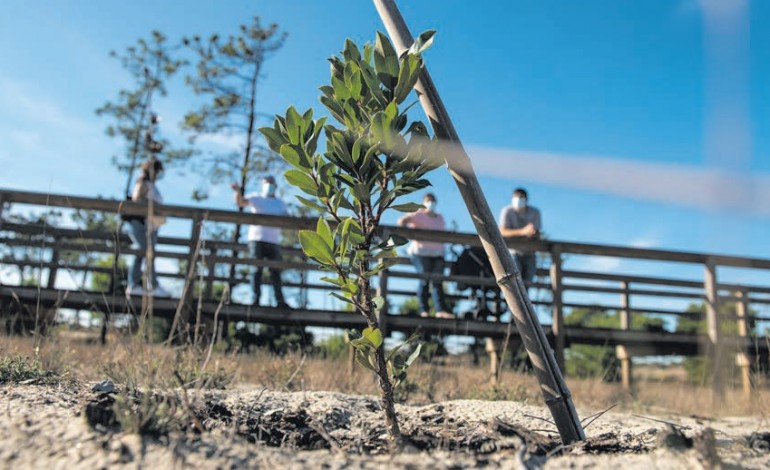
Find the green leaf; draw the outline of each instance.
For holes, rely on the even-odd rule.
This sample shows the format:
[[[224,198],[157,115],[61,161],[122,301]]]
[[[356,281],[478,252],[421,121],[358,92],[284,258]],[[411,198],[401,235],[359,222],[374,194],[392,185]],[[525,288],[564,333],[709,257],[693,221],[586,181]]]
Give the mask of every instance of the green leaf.
[[[362,332],[362,336],[368,340],[376,350],[383,342],[382,332],[379,328],[367,327]]]
[[[368,188],[366,184],[362,183],[357,183],[352,189],[353,194],[355,198],[361,201],[365,202],[369,200],[371,196]]]
[[[361,73],[359,68],[355,62],[348,62],[345,67],[345,84],[350,92],[351,97],[355,100],[359,100],[361,96],[362,86]]]
[[[346,342],[350,342],[357,339],[361,338],[362,336],[361,332],[356,329],[348,329],[344,331],[345,339]]]
[[[339,122],[344,122],[344,112],[342,106],[336,99],[325,96],[319,98],[321,102],[329,111],[335,119]]]
[[[335,77],[332,77],[331,81],[333,89],[335,94],[335,98],[344,106],[345,101],[351,97],[351,91],[346,85],[344,81]]]
[[[288,137],[291,144],[298,145],[300,144],[300,137],[302,134],[301,130],[302,122],[302,118],[294,107],[295,106],[290,106],[287,111],[286,116],[286,124]]]
[[[375,305],[375,306],[378,311],[382,310],[385,305],[385,301],[384,297],[380,296],[375,296],[372,300]]]
[[[397,204],[390,206],[390,208],[400,212],[412,213],[425,207],[421,204],[415,203],[405,203],[403,204]]]
[[[377,77],[375,70],[367,63],[361,63],[361,73],[362,79],[368,88],[378,107],[381,107],[387,105],[388,101],[383,92],[380,85],[380,82]]]
[[[304,151],[298,146],[290,144],[285,144],[280,147],[279,152],[280,154],[286,162],[302,170],[310,168],[310,164],[304,154]]]
[[[377,112],[372,119],[371,130],[374,137],[381,143],[384,148],[389,149],[393,147],[393,129],[391,128],[392,120],[383,112]]]
[[[355,305],[353,301],[350,299],[343,296],[336,292],[331,292],[330,295],[346,303],[351,305]]]
[[[300,230],[298,234],[300,244],[305,254],[310,257],[325,265],[334,265],[334,258],[332,254],[332,250],[330,245],[326,243],[320,235],[314,231],[308,230]]]
[[[391,234],[385,242],[378,244],[378,248],[385,249],[383,250],[389,249],[393,249],[402,246],[406,245],[410,241],[408,239],[399,235],[395,234]]]
[[[281,152],[280,151],[280,147],[287,142],[282,134],[275,129],[270,127],[262,127],[257,130],[263,134],[268,145],[271,150],[277,153]]]
[[[333,247],[334,243],[334,239],[332,234],[331,229],[327,221],[323,217],[319,217],[317,222],[316,233],[321,236],[324,241],[329,247]]]
[[[361,243],[365,240],[363,234],[363,232],[359,224],[355,219],[351,218],[346,218],[343,223],[341,230],[341,238],[354,245],[357,245]]]
[[[317,142],[326,120],[326,117],[323,117],[314,122],[314,129],[312,134],[310,138],[305,143],[305,148],[309,154],[314,154],[317,149]]]
[[[360,350],[356,350],[356,358],[357,362],[366,368],[374,372],[377,372],[376,369],[372,363],[371,360],[367,354]]]
[[[344,280],[339,277],[332,277],[324,276],[319,279],[322,281],[333,284],[339,287],[341,287],[345,284]]]
[[[434,30],[426,30],[418,36],[410,47],[408,52],[411,54],[420,54],[430,47],[432,45],[436,31]]]
[[[300,203],[309,208],[316,211],[321,212],[325,212],[326,208],[322,206],[316,202],[298,195],[294,196]]]
[[[397,85],[394,91],[394,102],[399,103],[403,102],[408,96],[419,79],[419,74],[422,67],[422,61],[418,56],[412,55],[407,55],[401,62]]]
[[[361,61],[361,55],[357,46],[349,37],[345,41],[343,52],[343,56],[346,60],[351,61]]]
[[[285,178],[288,183],[298,188],[312,196],[317,196],[318,193],[316,184],[310,176],[304,171],[295,169],[291,169],[284,173]]]
[[[355,296],[359,291],[359,287],[356,283],[356,282],[351,280],[341,286],[342,290],[346,293],[350,294],[351,296]]]
[[[415,349],[409,356],[406,360],[404,364],[404,367],[408,367],[416,360],[420,353],[422,346],[423,343],[419,343]]]
[[[388,117],[390,121],[394,120],[397,117],[398,113],[398,107],[396,102],[395,101],[391,101],[386,107],[384,111],[386,116]]]
[[[395,85],[399,71],[399,65],[398,56],[389,39],[382,32],[377,32],[376,37],[374,55],[375,69],[381,82],[387,89],[392,91]]]

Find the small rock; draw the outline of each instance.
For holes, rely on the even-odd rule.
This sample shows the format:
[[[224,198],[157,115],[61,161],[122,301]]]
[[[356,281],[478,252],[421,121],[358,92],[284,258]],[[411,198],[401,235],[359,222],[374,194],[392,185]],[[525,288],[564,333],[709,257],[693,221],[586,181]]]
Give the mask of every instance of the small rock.
[[[693,440],[685,435],[677,428],[671,425],[667,425],[667,428],[658,436],[657,443],[659,447],[663,447],[675,450],[685,450],[693,447]]]
[[[751,449],[758,452],[763,453],[770,453],[770,432],[753,432],[747,439],[747,446]]]
[[[117,393],[117,389],[112,381],[108,380],[105,380],[94,385],[91,390],[95,392],[106,393]]]

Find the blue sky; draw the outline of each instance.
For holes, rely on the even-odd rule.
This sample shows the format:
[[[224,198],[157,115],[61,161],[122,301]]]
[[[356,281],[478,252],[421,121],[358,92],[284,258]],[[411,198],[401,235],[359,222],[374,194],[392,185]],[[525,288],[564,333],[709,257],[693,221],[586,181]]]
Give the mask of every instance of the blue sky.
[[[427,65],[460,135],[471,154],[492,211],[497,215],[517,185],[529,189],[531,203],[542,209],[547,236],[557,240],[723,253],[770,258],[770,44],[770,2],[743,0],[631,0],[535,1],[454,0],[442,2],[400,1],[402,12],[413,32],[437,29],[435,45],[425,54]],[[125,178],[110,166],[110,156],[121,151],[120,143],[104,136],[105,123],[93,110],[131,82],[108,51],[120,50],[157,28],[173,40],[187,34],[229,33],[258,14],[266,22],[277,22],[290,35],[284,47],[268,62],[259,97],[262,112],[280,113],[289,105],[320,110],[317,87],[329,81],[326,58],[338,52],[347,36],[362,44],[383,28],[371,2],[203,0],[182,2],[138,0],[134,2],[69,0],[42,2],[3,0],[0,27],[0,187],[90,196],[121,197]],[[167,98],[155,100],[165,137],[180,139],[177,122],[193,101],[178,77]],[[454,183],[443,169],[433,175],[440,210],[464,232],[473,229]],[[161,183],[164,196],[170,203],[191,204],[190,189],[199,179],[171,174]],[[586,266],[654,273],[655,267],[635,267],[619,260],[593,259]],[[215,188],[206,206],[232,207],[229,188]],[[754,280],[759,274],[744,271],[735,277]]]

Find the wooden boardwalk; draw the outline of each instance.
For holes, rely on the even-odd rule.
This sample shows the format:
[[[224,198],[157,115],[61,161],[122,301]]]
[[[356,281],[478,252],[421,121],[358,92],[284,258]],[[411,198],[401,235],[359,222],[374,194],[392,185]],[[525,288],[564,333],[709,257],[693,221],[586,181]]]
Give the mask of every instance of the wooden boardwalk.
[[[597,245],[555,241],[510,241],[510,246],[532,248],[550,261],[548,268],[539,270],[538,281],[529,288],[547,295],[532,302],[550,311],[551,323],[544,326],[559,361],[563,363],[564,349],[575,344],[615,346],[623,367],[624,382],[630,387],[630,357],[655,355],[736,354],[737,363],[747,375],[751,364],[768,361],[768,337],[757,336],[756,325],[770,321],[770,316],[755,314],[755,309],[770,305],[770,284],[742,284],[719,282],[719,268],[745,268],[770,273],[770,260],[699,253]],[[36,272],[40,287],[22,286],[20,274],[15,282],[0,283],[0,300],[6,307],[16,304],[31,312],[63,308],[101,312],[108,318],[112,315],[141,312],[143,305],[140,296],[127,300],[118,289],[92,293],[82,286],[74,288],[63,281],[62,273],[85,280],[97,274],[114,282],[118,271],[114,261],[137,252],[123,233],[16,221],[7,205],[40,211],[81,209],[109,215],[146,215],[146,205],[122,201],[16,191],[0,190],[0,267],[7,272]],[[239,321],[270,324],[342,328],[362,328],[364,317],[350,312],[300,308],[283,311],[270,308],[219,302],[213,295],[218,285],[245,283],[243,276],[229,277],[229,267],[276,266],[297,274],[285,286],[318,296],[327,296],[333,286],[317,281],[318,266],[306,261],[298,250],[287,246],[283,262],[257,261],[239,256],[247,251],[245,245],[206,238],[206,227],[215,225],[254,224],[270,225],[290,230],[314,228],[316,219],[246,214],[230,211],[183,206],[157,205],[155,213],[186,223],[190,236],[160,236],[154,257],[187,267],[184,273],[158,273],[159,278],[174,279],[185,284],[181,299],[152,299],[153,315],[171,318],[179,313],[191,321],[198,317],[211,321],[216,313],[220,321]],[[518,338],[515,327],[505,322],[465,319],[438,319],[394,314],[386,309],[379,316],[384,331],[410,334],[418,329],[429,334],[470,336],[495,339]],[[703,274],[700,279],[635,275],[608,271],[581,271],[562,269],[565,258],[598,256],[698,266]],[[705,320],[708,334],[701,335],[631,329],[634,315],[661,315],[673,318],[689,317]],[[395,306],[395,300],[414,297],[414,290],[403,286],[421,277],[405,266],[409,262],[403,258],[398,265],[377,279],[378,290]],[[565,327],[565,310],[576,308],[619,312],[620,329]],[[480,245],[475,234],[383,227],[384,231],[409,238],[436,241],[464,246]],[[495,288],[494,279],[450,275],[433,277],[449,283]],[[670,304],[672,300],[706,304],[706,314],[686,313],[681,309],[654,305]],[[594,294],[600,302],[577,302],[575,294]],[[726,313],[722,305],[732,303],[736,314]],[[460,293],[448,296],[455,301],[469,297]],[[637,307],[637,299],[646,299],[644,307]],[[725,327],[728,322],[738,326]]]

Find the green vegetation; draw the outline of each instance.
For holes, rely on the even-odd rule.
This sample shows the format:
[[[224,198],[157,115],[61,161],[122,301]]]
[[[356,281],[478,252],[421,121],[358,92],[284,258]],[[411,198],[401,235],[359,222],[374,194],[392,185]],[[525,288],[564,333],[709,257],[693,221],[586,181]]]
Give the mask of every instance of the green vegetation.
[[[698,334],[707,334],[707,322],[705,318],[706,307],[705,303],[691,303],[684,312],[692,314],[698,314],[695,318],[688,316],[679,317],[675,331],[679,333]],[[711,379],[710,373],[713,369],[711,358],[704,356],[696,356],[683,359],[683,366],[687,373],[688,380],[693,384],[706,385]],[[723,335],[736,335],[738,331],[736,319],[737,313],[737,304],[733,302],[724,302],[720,304],[719,314],[722,318],[731,319],[721,322],[720,329]],[[723,354],[720,367],[724,370],[737,374],[737,368],[733,367],[734,359],[734,354]],[[753,322],[749,322],[749,329],[754,330]],[[757,311],[751,310],[748,315],[756,315]]]
[[[119,171],[126,173],[129,182],[132,174],[142,160],[150,156],[142,141],[151,125],[151,98],[154,92],[164,97],[167,92],[165,82],[176,74],[186,61],[172,57],[173,52],[180,46],[168,44],[166,35],[154,30],[149,39],[140,38],[135,45],[128,46],[123,52],[110,51],[110,55],[118,60],[134,81],[131,88],[119,90],[116,100],[107,102],[96,110],[97,115],[109,118],[112,122],[106,129],[107,136],[121,138],[125,143],[125,154],[112,156],[112,161]],[[167,140],[154,137],[161,147],[158,157],[168,167],[179,161],[184,161],[193,155],[191,149],[174,149]],[[127,184],[126,193],[132,189]]]
[[[321,87],[321,101],[342,128],[326,123],[326,117],[314,121],[312,108],[301,114],[291,106],[283,116],[277,116],[273,126],[260,128],[271,149],[280,154],[292,168],[285,173],[286,180],[311,198],[297,196],[298,202],[331,218],[319,218],[316,229],[299,231],[299,240],[305,254],[332,274],[322,279],[340,288],[331,294],[362,314],[369,325],[363,332],[351,333],[351,343],[357,350],[357,359],[377,374],[388,432],[392,442],[400,446],[401,437],[393,403],[393,384],[401,381],[412,356],[398,363],[395,355],[386,356],[377,317],[385,302],[383,298],[374,296],[370,279],[394,264],[397,248],[408,241],[394,235],[383,239],[379,236],[379,225],[384,213],[391,209],[410,212],[422,206],[412,203],[398,204],[397,199],[431,185],[424,176],[443,162],[435,156],[436,141],[429,138],[426,125],[418,120],[409,124],[408,107],[400,108],[417,81],[423,62],[420,54],[432,43],[433,31],[421,35],[410,50],[399,57],[386,35],[378,33],[374,44],[366,44],[362,50],[348,39],[340,57],[331,57],[331,84]],[[326,152],[317,153],[319,138],[323,132],[326,140]]]
[[[195,170],[213,184],[237,180],[242,192],[246,188],[249,176],[270,173],[284,167],[283,160],[260,144],[261,136],[256,131],[258,119],[257,93],[265,62],[269,57],[283,46],[286,36],[275,23],[264,27],[258,17],[254,17],[249,25],[240,25],[238,34],[229,36],[224,41],[219,34],[214,34],[205,40],[198,36],[183,39],[183,43],[195,58],[195,75],[186,75],[186,81],[195,95],[204,99],[203,105],[185,114],[181,127],[190,133],[191,140],[210,134],[224,134],[233,136],[238,147],[237,151],[230,150],[208,154],[196,164]],[[193,199],[202,200],[208,196],[207,188],[198,188],[193,195]]]
[[[27,383],[45,385],[50,385],[57,384],[61,381],[61,377],[55,373],[44,369],[40,361],[19,355],[8,357],[0,357],[0,384],[13,383]]]
[[[619,381],[619,361],[615,356],[615,347],[583,345],[572,345],[565,352],[565,366],[567,375],[571,377],[588,378],[600,378],[605,381]],[[599,309],[577,308],[570,311],[565,317],[565,326],[578,326],[596,328],[620,329],[620,317],[618,312]],[[639,314],[631,316],[631,329],[662,330],[664,323],[662,319],[646,315]]]

